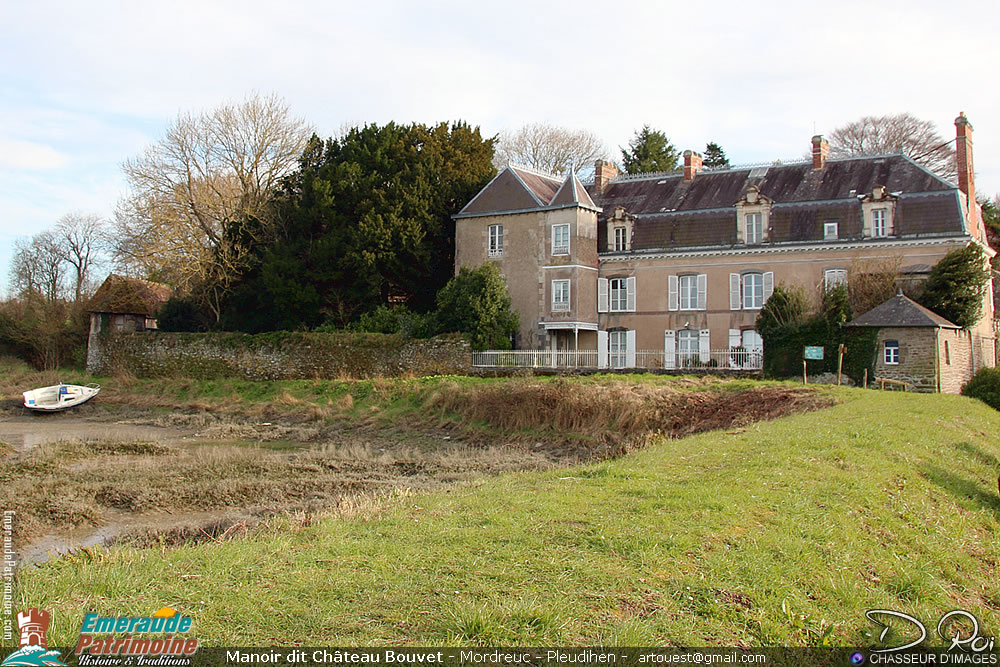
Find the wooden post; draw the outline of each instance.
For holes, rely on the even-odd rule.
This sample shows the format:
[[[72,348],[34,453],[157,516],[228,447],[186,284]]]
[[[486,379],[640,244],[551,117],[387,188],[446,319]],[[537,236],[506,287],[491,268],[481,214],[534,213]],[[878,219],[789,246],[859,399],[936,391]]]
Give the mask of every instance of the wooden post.
[[[842,342],[838,348],[838,354],[837,377],[837,385],[840,386],[841,384],[842,369],[842,365],[845,348]]]
[[[807,364],[806,359],[803,359],[803,383],[807,385]]]
[[[868,387],[868,370],[866,367],[864,370],[864,388],[867,389]]]

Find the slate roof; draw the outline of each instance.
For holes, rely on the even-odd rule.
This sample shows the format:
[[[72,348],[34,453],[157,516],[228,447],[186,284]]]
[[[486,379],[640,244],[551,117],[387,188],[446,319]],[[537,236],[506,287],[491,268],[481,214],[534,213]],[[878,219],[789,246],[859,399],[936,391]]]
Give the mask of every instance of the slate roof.
[[[91,299],[88,311],[95,312],[143,315],[147,317],[153,317],[173,294],[172,288],[167,285],[114,274],[110,274]]]
[[[466,217],[561,206],[579,205],[599,210],[587,190],[573,173],[563,179],[522,167],[510,165],[505,168],[472,199],[455,217]]]
[[[961,328],[900,293],[844,325],[851,327],[935,327],[957,329]]]
[[[571,172],[550,202],[550,206],[579,204],[587,207],[596,208],[595,204],[587,191],[575,174]]]
[[[823,242],[825,222],[838,222],[839,240],[861,239],[863,222],[859,195],[869,194],[876,185],[885,185],[888,192],[899,193],[894,221],[896,236],[921,236],[966,233],[957,188],[901,155],[828,160],[824,169],[814,170],[811,162],[699,172],[692,181],[684,181],[682,172],[620,178],[607,184],[599,196],[591,189],[595,203],[609,213],[619,206],[636,217],[632,249],[636,251],[708,246],[736,245],[735,204],[752,184],[773,201],[770,219],[771,242]],[[599,247],[606,247],[606,225],[599,225]]]

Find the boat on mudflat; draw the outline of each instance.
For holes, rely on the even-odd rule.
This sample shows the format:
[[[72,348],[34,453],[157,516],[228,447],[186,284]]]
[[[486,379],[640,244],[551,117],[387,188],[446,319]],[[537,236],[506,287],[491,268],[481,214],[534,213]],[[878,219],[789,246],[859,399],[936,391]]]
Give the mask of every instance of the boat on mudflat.
[[[60,384],[52,386],[40,388],[23,392],[24,407],[30,410],[38,412],[55,412],[69,409],[87,402],[99,393],[101,385],[91,384],[85,386],[65,384]]]

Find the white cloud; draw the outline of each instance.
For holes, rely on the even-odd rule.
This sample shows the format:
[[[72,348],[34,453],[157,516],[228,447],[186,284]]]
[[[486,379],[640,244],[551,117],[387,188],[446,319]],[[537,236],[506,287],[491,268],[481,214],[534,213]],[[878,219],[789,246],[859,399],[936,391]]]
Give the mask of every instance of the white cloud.
[[[58,151],[49,146],[28,141],[0,137],[0,169],[22,169],[27,170],[52,169],[64,166],[67,162],[68,158]]]

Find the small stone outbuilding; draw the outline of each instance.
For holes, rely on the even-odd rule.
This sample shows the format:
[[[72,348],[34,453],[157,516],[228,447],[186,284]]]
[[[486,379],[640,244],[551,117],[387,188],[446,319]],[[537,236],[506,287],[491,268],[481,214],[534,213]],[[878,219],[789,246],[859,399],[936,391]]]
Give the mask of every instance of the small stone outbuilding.
[[[961,388],[984,363],[975,359],[970,333],[900,293],[846,324],[846,326],[878,328],[875,376],[907,383],[915,392],[959,393]]]
[[[101,353],[101,336],[115,332],[134,332],[153,331],[158,330],[157,313],[173,294],[173,290],[168,285],[114,274],[110,274],[91,299],[89,307],[90,315],[90,329],[88,343],[87,367],[92,370],[98,366]]]

